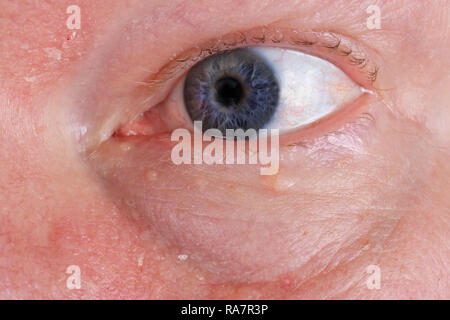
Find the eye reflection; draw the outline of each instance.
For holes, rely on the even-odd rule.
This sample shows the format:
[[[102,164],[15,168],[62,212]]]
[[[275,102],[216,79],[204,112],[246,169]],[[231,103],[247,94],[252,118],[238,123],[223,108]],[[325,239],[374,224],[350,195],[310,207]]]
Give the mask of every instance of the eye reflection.
[[[344,72],[328,61],[294,50],[270,47],[250,47],[226,51],[209,56],[192,67],[186,76],[183,95],[186,109],[192,121],[202,121],[203,131],[212,128],[218,129],[224,133],[226,129],[259,129],[263,128],[278,129],[281,133],[294,130],[310,124],[330,114],[359,97],[364,92]]]

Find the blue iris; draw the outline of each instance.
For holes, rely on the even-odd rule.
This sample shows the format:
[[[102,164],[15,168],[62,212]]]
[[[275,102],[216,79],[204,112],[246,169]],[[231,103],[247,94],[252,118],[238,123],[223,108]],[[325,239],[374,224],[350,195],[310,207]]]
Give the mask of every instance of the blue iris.
[[[227,129],[253,129],[257,130],[264,127],[271,119],[275,112],[279,101],[279,86],[273,71],[265,60],[247,48],[222,52],[208,57],[191,68],[186,77],[184,88],[184,99],[187,110],[193,121],[202,121],[203,131],[212,128],[218,129],[225,135]]]

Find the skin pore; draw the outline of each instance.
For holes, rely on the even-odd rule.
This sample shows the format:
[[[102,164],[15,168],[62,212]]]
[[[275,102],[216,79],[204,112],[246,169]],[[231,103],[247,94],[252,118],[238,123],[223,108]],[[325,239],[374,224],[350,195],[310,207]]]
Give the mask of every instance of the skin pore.
[[[449,262],[450,192],[450,78],[449,1],[388,1],[234,1],[145,0],[12,1],[0,3],[0,162],[0,298],[110,298],[114,299],[221,298],[450,298]],[[352,108],[295,135],[280,147],[280,170],[276,176],[261,176],[256,165],[174,165],[170,158],[172,129],[188,125],[181,112],[179,95],[181,71],[173,71],[170,79],[158,82],[162,70],[176,58],[207,43],[240,31],[250,40],[262,30],[292,35],[297,31],[331,32],[353,42],[355,57],[362,54],[379,68],[375,82],[368,81],[362,66],[352,65],[341,51],[307,46],[298,49],[331,60],[353,79],[371,91]],[[74,33],[66,27],[66,7],[75,4],[81,8],[81,28]],[[67,289],[67,266],[78,265],[81,271],[81,289]],[[381,273],[380,290],[371,290],[366,286],[369,265],[379,266]],[[368,6],[379,5],[382,29],[367,28]],[[127,136],[134,129],[138,136]],[[144,120],[138,116],[148,111]]]

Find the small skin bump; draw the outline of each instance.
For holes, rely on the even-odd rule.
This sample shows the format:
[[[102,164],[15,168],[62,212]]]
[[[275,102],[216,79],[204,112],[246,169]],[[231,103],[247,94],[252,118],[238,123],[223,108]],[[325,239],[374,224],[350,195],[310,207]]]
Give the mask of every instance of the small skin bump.
[[[280,169],[276,175],[261,176],[264,185],[268,186],[271,191],[278,194],[281,193],[285,192],[292,188],[296,183],[296,181],[290,176],[285,173]]]
[[[352,157],[348,156],[343,156],[343,157],[337,160],[336,162],[336,166],[343,169],[348,168],[352,165],[353,161]]]
[[[275,181],[275,183],[273,187],[275,191],[275,192],[279,193],[284,192],[292,188],[296,183],[294,180],[289,177],[285,176],[282,176],[278,175]]]
[[[121,143],[120,146],[121,150],[125,151],[125,152],[130,150],[131,149],[131,145],[129,143],[125,142]]]
[[[154,170],[148,170],[146,174],[146,177],[147,181],[153,182],[157,180],[158,178],[158,172],[157,172]]]
[[[62,56],[62,51],[56,48],[44,48],[44,50],[47,54],[47,56],[49,59],[53,59],[59,61],[61,60]]]
[[[138,260],[138,266],[141,267],[143,266],[145,255],[144,253],[143,253],[139,255]]]

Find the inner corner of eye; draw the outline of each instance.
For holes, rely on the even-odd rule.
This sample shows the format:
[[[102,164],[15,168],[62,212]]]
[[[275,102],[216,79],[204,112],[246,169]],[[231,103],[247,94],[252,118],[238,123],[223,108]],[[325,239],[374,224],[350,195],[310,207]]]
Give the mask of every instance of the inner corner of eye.
[[[225,51],[210,56],[194,65],[186,74],[183,91],[184,105],[192,121],[201,121],[203,131],[210,129],[217,129],[224,133],[229,129],[277,129],[284,132],[313,123],[355,100],[363,94],[362,88],[347,76],[345,72],[327,60],[295,50],[272,47],[249,47]]]

